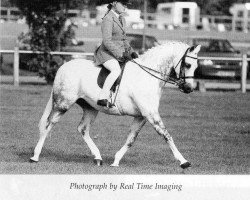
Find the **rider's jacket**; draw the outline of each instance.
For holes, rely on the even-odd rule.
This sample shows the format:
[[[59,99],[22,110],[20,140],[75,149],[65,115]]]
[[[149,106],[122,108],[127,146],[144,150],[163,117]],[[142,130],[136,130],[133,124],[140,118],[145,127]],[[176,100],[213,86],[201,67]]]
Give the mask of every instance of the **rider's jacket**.
[[[133,50],[129,44],[128,40],[127,40],[125,27],[126,27],[125,21],[124,17],[121,17],[122,24],[120,21],[117,17],[113,11],[109,11],[103,19],[101,27],[102,33],[102,42],[100,46],[95,50],[95,60],[97,65],[103,64],[105,62],[109,60],[114,58],[118,60],[123,56],[123,52],[128,51],[130,55],[133,51]]]

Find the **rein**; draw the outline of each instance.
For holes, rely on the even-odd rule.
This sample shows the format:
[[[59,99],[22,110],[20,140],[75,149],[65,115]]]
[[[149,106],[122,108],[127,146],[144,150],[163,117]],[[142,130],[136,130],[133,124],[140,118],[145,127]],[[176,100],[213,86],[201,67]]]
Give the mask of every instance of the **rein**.
[[[167,75],[167,79],[164,79],[157,76],[150,72],[151,71],[161,75],[162,76],[164,77],[166,75],[161,72],[158,71],[145,66],[138,63],[134,60],[132,60],[130,61],[138,65],[139,67],[152,76],[160,80],[166,82],[164,83],[169,83],[178,86],[185,83],[185,80],[189,78],[194,78],[194,76],[185,76],[185,74],[184,72],[184,76],[181,76],[181,68],[180,70],[179,78],[170,77],[170,75]],[[180,69],[184,64],[185,66],[185,62],[184,58],[187,57],[194,59],[198,59],[197,58],[190,56],[186,55],[188,51],[191,48],[188,48],[184,54],[178,62],[174,68],[175,70],[181,61],[182,63]],[[148,71],[149,69],[150,71]]]
[[[160,72],[145,66],[138,63],[134,60],[132,60],[130,61],[136,64],[143,70],[152,76],[162,81],[170,83],[174,85],[178,85],[177,80],[178,82],[178,80],[172,77],[168,76],[168,79],[163,79],[146,70],[147,69],[154,72],[159,74],[163,76],[164,76],[164,74]]]

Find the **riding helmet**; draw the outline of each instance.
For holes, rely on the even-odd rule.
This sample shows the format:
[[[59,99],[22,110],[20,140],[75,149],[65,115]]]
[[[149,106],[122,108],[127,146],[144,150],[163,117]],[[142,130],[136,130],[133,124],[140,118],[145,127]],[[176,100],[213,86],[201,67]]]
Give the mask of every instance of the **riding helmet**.
[[[114,2],[119,2],[123,4],[124,5],[130,5],[131,4],[130,0],[100,0],[100,2],[99,0],[100,4],[110,4]]]

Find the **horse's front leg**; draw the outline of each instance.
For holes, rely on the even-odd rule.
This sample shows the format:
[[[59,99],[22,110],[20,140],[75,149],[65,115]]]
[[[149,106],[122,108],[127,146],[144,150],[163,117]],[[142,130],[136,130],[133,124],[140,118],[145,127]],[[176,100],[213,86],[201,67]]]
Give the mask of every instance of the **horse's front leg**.
[[[180,167],[184,169],[190,167],[191,165],[182,155],[179,151],[175,145],[173,140],[171,136],[165,127],[161,118],[158,112],[154,112],[150,113],[146,116],[148,120],[153,126],[155,130],[156,130],[159,135],[163,136],[166,141],[169,145],[169,146],[173,153],[175,158],[179,161],[180,161]]]
[[[129,134],[125,143],[123,147],[116,153],[114,163],[110,166],[117,167],[118,167],[120,161],[124,155],[132,145],[134,143],[136,138],[137,138],[138,134],[145,123],[146,121],[147,120],[143,117],[135,117],[131,126]]]

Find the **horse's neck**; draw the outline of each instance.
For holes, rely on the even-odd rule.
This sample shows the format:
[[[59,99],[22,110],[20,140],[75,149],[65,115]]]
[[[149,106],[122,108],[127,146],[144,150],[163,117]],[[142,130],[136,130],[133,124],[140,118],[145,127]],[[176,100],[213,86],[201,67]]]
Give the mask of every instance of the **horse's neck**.
[[[138,64],[139,66],[137,66],[130,68],[131,69],[138,69],[143,72],[140,77],[137,77],[137,80],[145,85],[147,85],[147,89],[151,90],[151,94],[153,91],[150,89],[155,88],[156,90],[154,91],[158,93],[162,88],[165,84],[165,82],[160,79],[165,79],[163,69],[160,69],[160,67],[158,67],[152,63],[152,66],[150,63],[146,62],[139,58],[139,59],[134,60],[137,62],[131,64],[136,65]],[[133,71],[133,74],[137,74],[137,73]],[[143,67],[147,67],[145,68],[143,70]],[[139,67],[141,65],[141,68]],[[152,70],[152,71],[150,70],[151,68]],[[150,76],[147,75],[151,74],[150,75]],[[157,87],[159,89],[156,89]]]
[[[165,55],[163,54],[151,52],[147,53],[141,57],[141,63],[145,66],[154,70],[161,73],[161,78],[165,78],[169,75],[171,70],[174,66],[174,62],[178,59],[178,55],[174,51],[170,51],[170,53],[168,54],[166,53]]]
[[[174,44],[175,43],[169,43],[171,44],[166,44],[162,46],[156,47],[155,48],[150,50],[144,54],[140,57],[141,64],[158,72],[161,74],[153,72],[151,73],[162,79],[166,80],[169,76],[171,71],[177,64],[185,52],[186,47],[187,46],[182,43],[178,43]],[[166,82],[156,78],[152,76],[153,79],[156,79],[155,83],[159,88],[161,90],[165,84]]]
[[[161,72],[165,77],[169,75],[172,68],[175,68],[181,58],[185,52],[188,46],[187,44],[181,42],[177,42],[173,41],[175,42],[168,42],[158,46],[151,49],[147,52],[141,57],[143,63],[150,68],[155,70]]]

